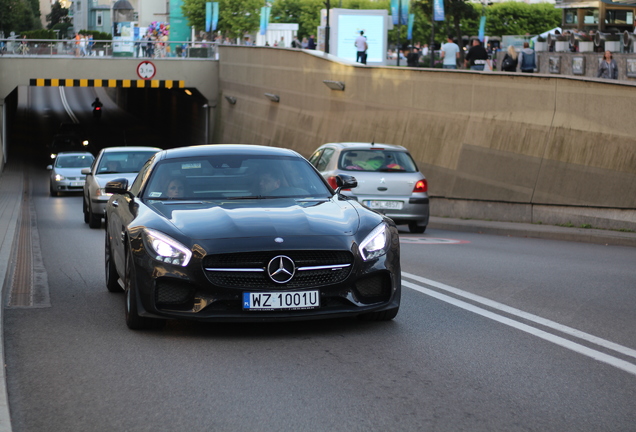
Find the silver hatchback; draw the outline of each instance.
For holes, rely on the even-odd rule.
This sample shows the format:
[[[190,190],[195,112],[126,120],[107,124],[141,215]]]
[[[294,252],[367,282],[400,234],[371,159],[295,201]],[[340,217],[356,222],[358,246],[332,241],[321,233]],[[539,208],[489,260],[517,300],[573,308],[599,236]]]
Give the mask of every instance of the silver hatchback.
[[[429,207],[428,184],[426,179],[405,147],[394,145],[370,143],[346,142],[348,143],[328,143],[321,146],[313,153],[309,160],[335,190],[336,186],[335,176],[342,174],[354,176],[358,184],[354,191],[343,191],[344,194],[354,197],[366,206],[391,218],[398,225],[407,224],[411,233],[423,233],[428,225],[429,217]]]

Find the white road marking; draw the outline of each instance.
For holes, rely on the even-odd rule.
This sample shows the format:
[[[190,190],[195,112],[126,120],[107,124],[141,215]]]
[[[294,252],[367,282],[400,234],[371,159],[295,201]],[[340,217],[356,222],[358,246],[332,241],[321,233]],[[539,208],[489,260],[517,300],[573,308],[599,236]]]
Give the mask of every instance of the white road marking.
[[[449,239],[442,238],[420,237],[400,237],[400,243],[419,244],[463,244],[470,243],[470,241],[463,240]]]
[[[402,280],[402,284],[407,287],[461,308],[501,323],[533,335],[545,340],[596,360],[610,365],[636,376],[636,365],[596,350],[592,349],[569,340],[486,310],[474,305],[407,281]],[[510,307],[438,282],[403,272],[403,276],[453,293],[502,311],[565,333],[595,344],[632,357],[636,357],[636,351],[631,349],[540,317]]]
[[[60,86],[59,89],[61,100],[65,110],[73,122],[74,123],[79,123],[79,121],[70,107],[66,99],[64,87]]]

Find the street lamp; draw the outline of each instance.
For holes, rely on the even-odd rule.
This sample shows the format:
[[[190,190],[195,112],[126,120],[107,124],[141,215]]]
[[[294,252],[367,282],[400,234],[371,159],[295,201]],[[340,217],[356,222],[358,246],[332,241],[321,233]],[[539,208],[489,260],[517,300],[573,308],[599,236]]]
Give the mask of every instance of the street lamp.
[[[330,38],[330,0],[326,0],[324,3],[326,7],[327,10],[326,15],[326,22],[325,35],[326,39],[325,44],[325,52],[328,53],[330,52],[330,44],[329,46]]]

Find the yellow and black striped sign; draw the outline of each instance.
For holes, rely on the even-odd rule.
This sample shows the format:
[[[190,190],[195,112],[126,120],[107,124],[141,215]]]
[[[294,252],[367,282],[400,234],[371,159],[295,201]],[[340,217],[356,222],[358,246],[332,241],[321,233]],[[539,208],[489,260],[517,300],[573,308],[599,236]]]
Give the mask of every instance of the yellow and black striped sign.
[[[185,84],[183,80],[146,80],[108,79],[30,79],[30,86],[74,87],[108,87],[131,88],[184,88]]]

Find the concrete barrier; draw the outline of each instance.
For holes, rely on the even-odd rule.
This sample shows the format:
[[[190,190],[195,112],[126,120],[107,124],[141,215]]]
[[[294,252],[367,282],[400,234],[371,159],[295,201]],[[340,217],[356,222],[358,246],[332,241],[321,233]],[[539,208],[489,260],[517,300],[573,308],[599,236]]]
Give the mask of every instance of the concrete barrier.
[[[306,156],[325,141],[371,141],[404,145],[408,148],[429,180],[433,214],[438,216],[477,217],[528,222],[592,224],[601,228],[636,229],[636,123],[632,120],[636,97],[634,84],[536,74],[513,74],[365,66],[343,62],[321,53],[276,48],[220,46],[219,86],[221,95],[237,98],[235,105],[219,97],[215,142],[251,143],[289,147]],[[322,80],[345,82],[345,91],[330,90]],[[281,102],[271,102],[264,93],[277,94]]]

